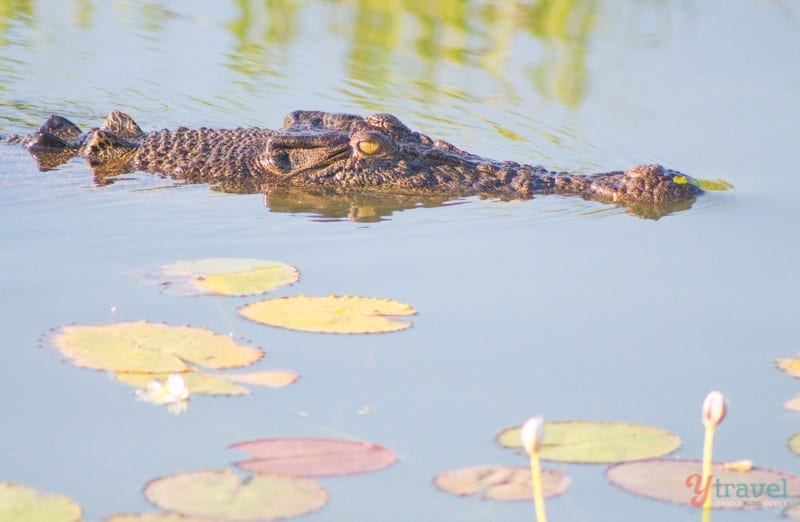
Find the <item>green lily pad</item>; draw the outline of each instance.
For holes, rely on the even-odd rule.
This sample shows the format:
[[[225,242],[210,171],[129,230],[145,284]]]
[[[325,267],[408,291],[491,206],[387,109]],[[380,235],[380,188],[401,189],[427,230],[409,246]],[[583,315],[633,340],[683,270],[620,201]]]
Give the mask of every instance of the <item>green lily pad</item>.
[[[268,299],[252,303],[238,308],[239,313],[246,318],[267,325],[311,332],[348,334],[389,332],[402,330],[411,326],[411,322],[396,319],[390,316],[404,316],[416,314],[414,308],[407,304],[394,300],[353,296],[331,296],[324,297],[298,296]]]
[[[338,476],[369,472],[387,467],[395,463],[397,458],[394,452],[382,446],[363,442],[329,439],[265,439],[233,444],[232,448],[243,451],[251,456],[251,460],[235,463],[240,468],[259,473],[273,473],[296,476]]]
[[[211,294],[231,296],[238,296],[262,294],[282,286],[296,282],[299,278],[298,268],[280,262],[255,259],[223,258],[209,258],[193,261],[182,261],[161,267],[162,273],[160,279],[166,279],[160,283],[169,291],[185,295]]]
[[[442,490],[458,496],[469,496],[479,494],[485,499],[511,501],[532,499],[531,469],[526,467],[506,466],[475,466],[439,473],[434,479],[435,485]],[[548,498],[562,494],[568,489],[570,481],[567,475],[553,470],[542,470],[542,481],[543,497]]]
[[[215,471],[204,471],[181,473],[152,480],[145,485],[144,493],[148,500],[162,509],[186,515],[221,519],[233,522],[251,522],[299,516],[320,509],[328,501],[328,493],[316,482],[303,478],[264,474],[257,474],[243,481],[231,470]]]
[[[545,435],[539,452],[541,459],[557,461],[580,463],[610,463],[663,456],[680,447],[680,438],[676,435],[654,427],[624,423],[577,421],[547,421],[544,430]],[[502,446],[510,448],[521,448],[520,427],[505,429],[497,436],[497,440]]]
[[[205,328],[177,327],[142,321],[118,323],[104,326],[67,326],[59,328],[52,336],[52,341],[59,351],[77,366],[115,372],[162,373],[181,373],[189,370],[188,362],[211,368],[229,368],[249,365],[263,357],[263,352],[256,348],[239,344],[227,336],[215,333]]]
[[[0,522],[80,522],[82,516],[81,507],[64,496],[48,493],[42,493],[26,486],[5,482],[1,482],[0,487]]]
[[[731,470],[723,463],[713,463],[712,468],[712,477],[708,488],[703,487],[701,475],[702,465],[701,460],[665,459],[650,459],[641,461],[625,462],[611,466],[606,471],[606,478],[616,485],[635,494],[664,501],[702,507],[706,493],[711,495],[713,508],[741,509],[767,509],[783,506],[788,498],[800,495],[800,477],[773,470],[753,467],[746,471]]]

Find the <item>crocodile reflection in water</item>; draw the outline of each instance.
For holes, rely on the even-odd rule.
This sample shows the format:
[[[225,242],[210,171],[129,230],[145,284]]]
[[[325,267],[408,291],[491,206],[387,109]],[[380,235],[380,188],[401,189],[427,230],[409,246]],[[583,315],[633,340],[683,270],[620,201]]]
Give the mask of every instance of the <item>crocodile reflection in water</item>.
[[[379,113],[367,117],[311,111],[296,111],[287,116],[281,129],[273,130],[255,128],[222,130],[181,128],[144,133],[129,116],[114,110],[100,127],[85,133],[64,117],[52,115],[36,133],[21,140],[44,171],[79,155],[87,160],[99,182],[112,176],[135,171],[155,173],[192,183],[208,183],[222,191],[242,193],[304,193],[346,202],[359,193],[387,201],[386,207],[412,208],[421,197],[445,200],[472,195],[509,199],[526,199],[545,194],[575,195],[584,199],[622,205],[638,216],[653,218],[690,207],[702,190],[691,177],[658,165],[641,165],[622,171],[585,175],[548,171],[544,167],[483,158],[409,129],[394,116]]]

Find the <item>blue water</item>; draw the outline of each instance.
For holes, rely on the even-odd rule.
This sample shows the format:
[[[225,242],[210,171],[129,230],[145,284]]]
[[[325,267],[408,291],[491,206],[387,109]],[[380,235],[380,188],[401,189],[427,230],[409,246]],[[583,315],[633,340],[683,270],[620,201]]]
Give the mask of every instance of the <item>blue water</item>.
[[[538,413],[550,419],[604,419],[653,424],[683,437],[679,456],[697,458],[703,448],[699,404],[712,388],[729,396],[729,415],[719,431],[715,455],[721,460],[751,459],[758,465],[800,474],[800,460],[784,443],[798,428],[798,415],[780,407],[798,392],[797,381],[775,369],[774,358],[796,356],[800,342],[800,250],[798,246],[800,171],[796,166],[800,35],[800,11],[793,2],[685,2],[544,1],[497,6],[479,3],[235,2],[9,1],[0,7],[0,133],[30,133],[51,113],[61,113],[82,127],[96,126],[114,107],[130,113],[144,130],[180,126],[279,126],[285,113],[302,108],[361,113],[393,112],[411,127],[479,154],[586,172],[657,161],[700,178],[725,179],[736,189],[704,195],[692,209],[654,221],[636,218],[615,207],[554,196],[516,203],[473,198],[440,207],[405,210],[374,224],[269,210],[260,195],[226,195],[198,186],[147,190],[165,184],[150,174],[98,188],[80,159],[43,174],[22,148],[0,145],[0,417],[0,479],[66,495],[83,505],[88,521],[118,513],[152,510],[139,489],[154,477],[186,470],[223,468],[243,457],[226,446],[243,440],[277,436],[347,437],[375,442],[398,451],[400,464],[375,474],[323,480],[332,502],[307,520],[533,520],[532,506],[450,497],[430,484],[437,472],[476,464],[524,464],[519,457],[496,446],[493,435]],[[250,339],[268,352],[260,368],[290,368],[303,375],[297,384],[240,398],[196,398],[182,417],[134,400],[132,390],[101,374],[66,364],[41,338],[56,326],[141,319],[199,325]],[[302,280],[274,295],[346,293],[400,299],[420,310],[411,330],[372,336],[317,335],[269,328],[245,321],[234,310],[248,299],[169,296],[141,283],[135,273],[178,260],[220,256],[277,259],[300,267]],[[546,464],[571,476],[572,489],[547,503],[552,520],[697,520],[699,512],[634,497],[604,482],[602,467]],[[714,521],[774,520],[778,511],[713,513]]]

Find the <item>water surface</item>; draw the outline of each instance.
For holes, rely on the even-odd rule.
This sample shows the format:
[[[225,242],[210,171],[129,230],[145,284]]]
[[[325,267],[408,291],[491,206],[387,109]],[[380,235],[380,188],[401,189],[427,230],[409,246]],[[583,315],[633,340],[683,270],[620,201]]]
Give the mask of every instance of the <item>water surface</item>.
[[[401,463],[377,474],[323,481],[333,501],[309,520],[503,520],[533,518],[530,505],[489,503],[447,496],[431,487],[434,473],[482,463],[523,463],[493,443],[494,433],[538,413],[552,419],[606,419],[654,424],[682,435],[681,457],[698,457],[703,446],[698,406],[709,389],[721,389],[730,397],[730,413],[719,433],[717,456],[724,461],[750,457],[756,464],[798,474],[800,461],[784,444],[797,429],[797,417],[779,406],[797,393],[797,383],[774,368],[774,356],[795,356],[798,347],[800,181],[796,161],[800,35],[800,12],[792,2],[591,1],[477,2],[157,2],[14,1],[0,5],[0,133],[31,133],[51,113],[61,113],[82,127],[97,126],[114,107],[131,114],[144,130],[180,126],[278,126],[292,109],[394,113],[411,127],[478,154],[588,173],[656,161],[701,178],[725,178],[736,190],[705,195],[691,209],[656,221],[639,219],[611,206],[552,196],[517,203],[471,198],[443,206],[396,211],[378,223],[326,219],[302,209],[265,209],[261,195],[227,195],[198,186],[144,190],[165,184],[149,174],[97,188],[85,163],[78,160],[44,174],[20,147],[0,146],[0,308],[3,435],[0,439],[0,478],[67,495],[82,504],[90,521],[115,513],[151,510],[139,489],[149,479],[183,470],[225,467],[242,456],[226,448],[233,442],[272,436],[336,436],[374,441],[397,450]],[[67,365],[39,339],[58,325],[142,319],[199,325],[251,339],[268,351],[263,367],[292,368],[304,376],[294,386],[235,399],[197,398],[182,417],[133,400],[131,391],[102,374]],[[160,294],[133,276],[138,271],[177,260],[221,256],[278,259],[300,267],[303,280],[275,295],[343,293],[391,297],[412,303],[420,313],[410,331],[376,336],[324,336],[268,328],[242,320],[233,309],[248,299],[188,298]],[[605,483],[601,468],[547,464],[572,476],[572,490],[547,504],[553,520],[697,520],[698,512],[636,498]],[[714,514],[714,520],[772,520],[777,511]]]

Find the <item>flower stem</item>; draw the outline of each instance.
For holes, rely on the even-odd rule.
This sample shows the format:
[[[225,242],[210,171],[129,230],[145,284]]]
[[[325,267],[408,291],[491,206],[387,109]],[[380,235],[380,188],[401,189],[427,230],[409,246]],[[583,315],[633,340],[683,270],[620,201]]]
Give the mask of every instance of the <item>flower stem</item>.
[[[532,479],[532,489],[537,522],[547,522],[547,519],[544,502],[544,498],[542,488],[542,475],[538,451],[530,452],[530,463]]]
[[[712,458],[714,437],[716,425],[712,424],[706,426],[705,433],[703,456],[701,485],[702,484],[709,488],[704,502],[703,508],[706,512],[711,508],[712,504],[711,477],[712,479]]]

